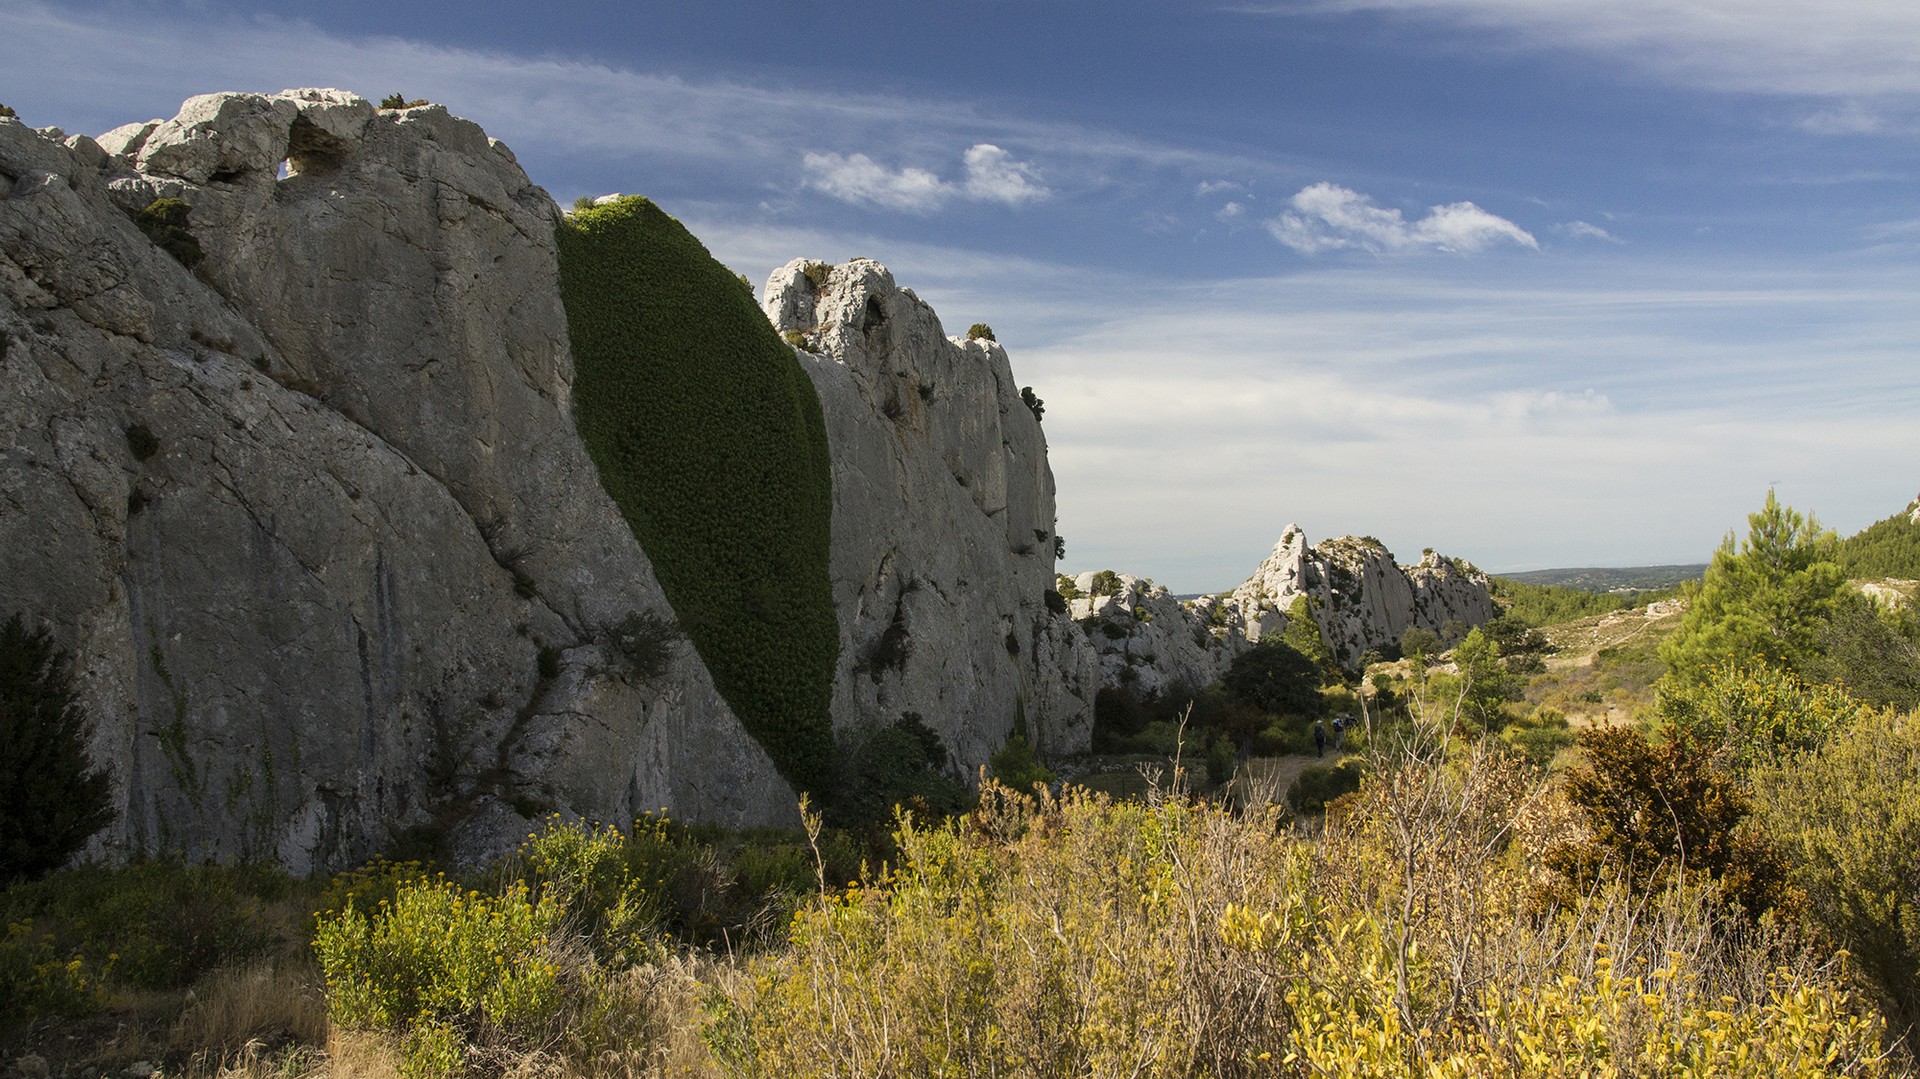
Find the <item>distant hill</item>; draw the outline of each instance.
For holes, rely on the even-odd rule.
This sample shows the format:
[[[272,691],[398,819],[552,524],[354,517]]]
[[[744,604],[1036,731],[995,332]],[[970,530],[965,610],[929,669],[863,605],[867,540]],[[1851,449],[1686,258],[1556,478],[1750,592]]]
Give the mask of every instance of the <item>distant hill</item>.
[[[1701,578],[1707,567],[1705,563],[1619,568],[1574,568],[1552,569],[1500,574],[1504,579],[1531,585],[1560,587],[1591,592],[1648,591],[1670,588],[1685,581]]]
[[[1859,533],[1840,542],[1836,559],[1851,578],[1881,578],[1920,579],[1920,520],[1916,520],[1920,499],[1908,508],[1870,526]]]

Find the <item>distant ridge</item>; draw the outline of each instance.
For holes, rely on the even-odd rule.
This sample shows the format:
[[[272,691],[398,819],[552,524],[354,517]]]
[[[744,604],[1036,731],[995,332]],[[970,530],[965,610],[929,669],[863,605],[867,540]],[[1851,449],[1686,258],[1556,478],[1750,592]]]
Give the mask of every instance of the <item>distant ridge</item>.
[[[1548,569],[1494,575],[1508,580],[1531,585],[1563,587],[1593,592],[1647,591],[1671,587],[1685,581],[1702,578],[1708,563],[1610,568],[1600,567]]]

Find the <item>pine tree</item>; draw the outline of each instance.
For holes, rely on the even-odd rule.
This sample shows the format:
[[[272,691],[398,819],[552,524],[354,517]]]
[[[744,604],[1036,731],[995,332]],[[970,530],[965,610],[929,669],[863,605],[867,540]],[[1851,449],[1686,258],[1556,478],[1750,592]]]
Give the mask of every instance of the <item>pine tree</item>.
[[[77,701],[67,657],[53,646],[46,630],[28,632],[17,614],[0,627],[0,883],[34,877],[57,868],[112,819],[108,774],[91,766],[86,750],[92,723]]]
[[[1736,550],[1734,535],[1729,533],[1701,581],[1686,588],[1691,603],[1678,632],[1661,647],[1661,657],[1683,681],[1696,681],[1718,664],[1760,662],[1799,673],[1821,654],[1820,635],[1826,616],[1845,583],[1843,572],[1833,560],[1837,540],[1815,520],[1780,504],[1771,490],[1762,511],[1749,515],[1749,538]]]

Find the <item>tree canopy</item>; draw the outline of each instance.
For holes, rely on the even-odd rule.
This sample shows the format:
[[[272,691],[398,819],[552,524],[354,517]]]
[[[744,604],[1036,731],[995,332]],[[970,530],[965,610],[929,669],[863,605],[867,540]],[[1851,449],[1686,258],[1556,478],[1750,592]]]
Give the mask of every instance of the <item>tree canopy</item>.
[[[86,748],[91,723],[77,702],[66,657],[53,646],[46,630],[28,631],[17,614],[0,627],[0,882],[34,877],[59,867],[112,818],[108,775],[91,767]]]
[[[1221,683],[1229,695],[1265,712],[1313,717],[1326,713],[1326,702],[1320,693],[1321,671],[1311,659],[1280,639],[1268,637],[1234,659]]]
[[[1820,636],[1826,616],[1846,582],[1841,568],[1833,561],[1837,540],[1814,519],[1781,504],[1770,490],[1763,509],[1749,516],[1749,535],[1739,546],[1729,532],[1702,580],[1685,589],[1691,604],[1678,631],[1661,647],[1661,656],[1679,681],[1697,681],[1719,663],[1759,661],[1788,670],[1800,672],[1821,653]]]

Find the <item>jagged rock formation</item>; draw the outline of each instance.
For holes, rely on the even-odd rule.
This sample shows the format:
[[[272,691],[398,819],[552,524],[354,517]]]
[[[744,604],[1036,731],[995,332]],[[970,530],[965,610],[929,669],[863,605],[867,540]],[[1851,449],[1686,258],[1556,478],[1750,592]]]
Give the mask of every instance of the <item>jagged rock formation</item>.
[[[437,105],[382,111],[350,93],[215,94],[190,100],[174,120],[130,125],[95,140],[0,119],[0,611],[22,611],[55,627],[98,723],[93,752],[114,776],[117,820],[95,853],[180,851],[194,858],[276,858],[296,871],[357,860],[414,824],[450,827],[478,852],[522,832],[524,813],[548,809],[611,820],[665,805],[680,815],[738,825],[794,820],[793,795],[683,639],[657,677],[633,677],[613,643],[633,614],[670,614],[647,556],[602,488],[571,419],[572,359],[554,255],[555,206],[504,146]],[[1052,561],[864,516],[930,506],[920,477],[933,471],[978,477],[977,517],[1051,531],[1052,492],[1037,431],[1006,433],[1004,354],[974,366],[871,348],[879,366],[929,364],[912,375],[949,403],[929,430],[879,455],[854,412],[856,393],[822,392],[842,420],[848,526],[864,553],[878,533],[896,550],[885,566],[849,552],[834,591],[879,613],[842,619],[846,647],[871,646],[873,619],[901,612],[917,636],[911,670],[948,671],[931,697],[844,670],[839,691],[848,701],[927,709],[950,703],[960,764],[972,764],[1005,732],[1012,687],[1075,661],[1074,637],[1034,615]],[[940,655],[993,637],[989,666],[1006,665],[1009,632],[1027,658],[985,692],[954,694],[974,658]],[[180,199],[202,258],[191,269],[157,244],[168,224],[139,217],[157,199]],[[1057,745],[1087,724],[1074,700],[1028,686],[1027,709]],[[907,580],[956,596],[947,616],[994,616],[941,635],[925,627]],[[858,306],[873,294],[902,328],[938,324],[870,267]]]
[[[1309,547],[1300,528],[1290,524],[1268,558],[1232,594],[1182,602],[1162,587],[1132,575],[1083,573],[1073,581],[1071,609],[1100,655],[1102,685],[1152,693],[1177,684],[1199,688],[1218,680],[1236,656],[1268,633],[1282,632],[1297,598],[1305,596],[1322,637],[1339,663],[1353,668],[1367,650],[1395,646],[1408,628],[1419,626],[1446,637],[1450,627],[1470,627],[1489,621],[1497,614],[1484,573],[1428,550],[1419,564],[1397,566],[1391,552],[1373,538],[1340,537]]]
[[[994,341],[948,339],[934,311],[875,262],[858,258],[838,266],[798,259],[770,275],[762,305],[776,328],[789,335],[816,384],[833,449],[833,581],[842,641],[833,711],[837,729],[883,726],[914,712],[935,728],[961,762],[978,763],[1000,747],[1022,717],[1043,752],[1080,752],[1089,741],[1095,682],[1093,653],[1076,627],[1045,604],[1054,566],[1054,488],[1039,419],[1022,401],[1004,350]]]

